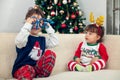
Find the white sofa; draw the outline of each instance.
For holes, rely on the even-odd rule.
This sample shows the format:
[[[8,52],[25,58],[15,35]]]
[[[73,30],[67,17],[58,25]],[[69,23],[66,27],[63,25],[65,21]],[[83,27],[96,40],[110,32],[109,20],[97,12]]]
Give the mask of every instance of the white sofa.
[[[120,80],[120,35],[105,35],[104,38],[104,44],[106,45],[109,56],[109,61],[108,61],[106,69],[98,71],[90,72],[78,72],[68,71],[67,69],[67,65],[68,61],[70,61],[73,57],[75,51],[78,46],[79,43],[84,40],[84,34],[55,34],[58,36],[59,40],[59,45],[56,47],[51,49],[55,52],[56,52],[57,57],[56,59],[56,63],[52,73],[50,77],[44,78],[37,78],[33,80]],[[12,68],[14,60],[15,60],[16,56],[16,54],[14,40],[17,34],[18,33],[0,33],[0,80],[13,80],[11,73]],[[46,34],[45,35],[46,37]]]

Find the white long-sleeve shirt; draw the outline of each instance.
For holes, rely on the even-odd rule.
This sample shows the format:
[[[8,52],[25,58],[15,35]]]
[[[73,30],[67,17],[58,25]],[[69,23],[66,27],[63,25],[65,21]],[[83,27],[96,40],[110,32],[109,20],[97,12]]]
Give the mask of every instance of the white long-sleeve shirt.
[[[32,24],[28,23],[25,23],[23,27],[22,27],[20,32],[18,34],[15,40],[15,43],[18,48],[21,48],[26,46],[28,39],[29,34],[30,36],[31,27],[32,29]],[[46,32],[48,33],[49,37],[46,37],[46,48],[51,48],[56,46],[57,44],[58,46],[58,39],[56,35],[55,36],[55,31],[54,30],[51,26],[50,23],[48,26],[50,27],[46,28]],[[37,34],[36,37],[38,36]]]

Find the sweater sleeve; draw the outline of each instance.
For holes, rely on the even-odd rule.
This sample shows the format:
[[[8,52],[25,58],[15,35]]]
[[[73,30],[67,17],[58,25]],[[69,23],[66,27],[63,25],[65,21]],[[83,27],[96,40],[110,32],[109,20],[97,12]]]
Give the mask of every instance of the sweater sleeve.
[[[108,54],[105,46],[101,43],[99,49],[99,53],[102,59],[106,62],[107,62],[108,58]]]
[[[49,36],[46,38],[46,48],[51,48],[57,46],[59,42],[58,43],[58,39],[56,35],[55,36],[55,31],[54,30],[50,24],[47,25],[50,27],[46,28],[46,32],[47,32]]]
[[[33,26],[29,23],[25,23],[23,27],[22,27],[20,32],[18,34],[15,39],[15,43],[18,48],[22,48],[22,47],[26,46],[28,39],[29,34],[30,36],[30,31],[32,27]]]
[[[78,47],[76,51],[75,52],[74,57],[74,61],[76,58],[80,58],[81,54],[81,47],[83,43],[84,42],[81,42]]]

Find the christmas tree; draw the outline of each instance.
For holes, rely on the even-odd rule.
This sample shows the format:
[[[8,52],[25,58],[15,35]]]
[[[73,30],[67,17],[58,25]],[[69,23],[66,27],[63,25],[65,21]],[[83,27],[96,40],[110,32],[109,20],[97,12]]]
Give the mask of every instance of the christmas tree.
[[[56,32],[69,34],[76,33],[82,33],[84,30],[84,26],[85,28],[84,20],[87,19],[83,17],[83,13],[80,8],[76,0],[35,0],[35,4],[39,6],[43,11],[45,15],[46,20],[47,19],[50,19],[55,23],[53,24],[52,25]]]

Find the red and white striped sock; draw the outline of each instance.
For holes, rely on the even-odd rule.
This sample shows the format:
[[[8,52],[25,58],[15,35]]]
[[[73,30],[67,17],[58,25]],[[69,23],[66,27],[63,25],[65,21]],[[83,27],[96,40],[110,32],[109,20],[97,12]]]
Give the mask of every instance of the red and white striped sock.
[[[78,65],[78,63],[74,61],[70,61],[68,64],[68,69],[71,71],[75,71],[75,67],[77,63]]]
[[[98,60],[92,64],[94,72],[96,70],[99,70],[105,67],[105,61],[101,59]]]

